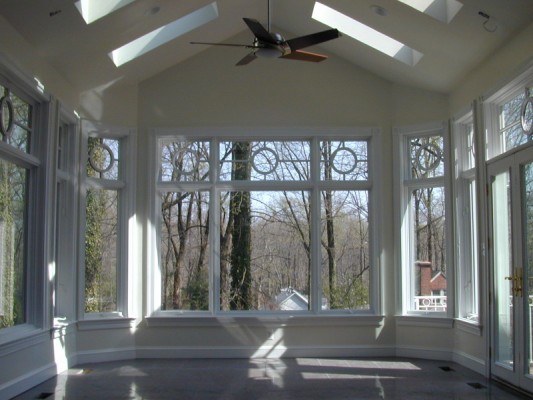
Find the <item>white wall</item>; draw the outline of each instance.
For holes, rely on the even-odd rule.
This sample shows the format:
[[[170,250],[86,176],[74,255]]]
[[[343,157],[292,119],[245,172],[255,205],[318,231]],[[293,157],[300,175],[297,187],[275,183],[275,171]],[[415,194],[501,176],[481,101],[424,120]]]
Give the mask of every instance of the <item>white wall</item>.
[[[478,67],[465,76],[452,92],[450,96],[450,108],[452,115],[460,111],[469,106],[472,101],[492,90],[498,88],[508,80],[512,79],[526,64],[533,62],[533,42],[531,39],[533,36],[533,23],[532,23],[513,38],[503,47],[490,56]]]

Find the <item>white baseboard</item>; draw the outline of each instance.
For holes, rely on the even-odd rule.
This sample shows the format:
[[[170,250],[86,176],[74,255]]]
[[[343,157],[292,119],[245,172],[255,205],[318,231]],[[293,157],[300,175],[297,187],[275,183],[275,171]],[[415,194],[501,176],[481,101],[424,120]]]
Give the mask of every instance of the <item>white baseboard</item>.
[[[457,352],[457,351],[453,353],[453,361],[484,376],[486,375],[486,361],[470,355],[466,353],[462,352]]]
[[[395,356],[394,347],[373,347],[363,346],[359,347],[343,346],[327,346],[317,347],[295,346],[288,347],[282,346],[243,347],[158,347],[150,346],[136,348],[137,358],[284,358],[307,357],[380,357]]]
[[[168,347],[147,346],[122,349],[112,349],[83,351],[69,357],[68,365],[73,366],[82,364],[148,358],[156,359],[175,358],[281,358],[330,357],[334,358],[351,357],[402,357],[449,361],[453,361],[480,374],[485,375],[485,361],[462,352],[454,352],[448,349],[439,349],[418,347],[386,346],[320,346],[316,347],[300,346],[275,346],[249,347],[242,346],[236,347]],[[58,365],[51,363],[11,381],[0,384],[0,399],[8,399],[22,393],[62,372],[58,370]]]
[[[397,346],[395,355],[399,357],[417,358],[435,360],[452,361],[467,368],[484,376],[486,375],[486,361],[463,352],[454,351],[447,349],[440,349],[417,347],[411,346],[407,347]]]
[[[55,363],[51,363],[47,365],[27,373],[13,380],[0,384],[0,399],[9,399],[22,393],[45,381],[54,377],[61,371],[58,371]]]
[[[109,349],[86,351],[79,352],[76,354],[77,364],[95,363],[102,362],[116,361],[123,360],[131,360],[136,358],[136,348],[127,348],[125,349]]]
[[[397,346],[396,349],[395,355],[399,357],[413,358],[417,358],[433,360],[453,361],[453,354],[452,350],[448,349],[429,348],[413,346]]]

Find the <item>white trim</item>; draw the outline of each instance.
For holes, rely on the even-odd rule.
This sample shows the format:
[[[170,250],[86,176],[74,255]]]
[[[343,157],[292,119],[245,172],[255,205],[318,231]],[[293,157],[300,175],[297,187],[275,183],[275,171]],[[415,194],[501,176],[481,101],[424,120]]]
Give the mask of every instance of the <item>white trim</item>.
[[[395,317],[396,322],[396,326],[404,326],[425,327],[429,327],[443,329],[452,329],[454,325],[454,320],[450,318],[446,318],[441,316],[433,316],[431,314],[427,315],[400,315]]]
[[[435,360],[452,361],[453,359],[453,350],[446,348],[431,348],[419,346],[396,346],[395,356],[400,357],[416,358],[419,359]]]
[[[35,100],[41,102],[49,102],[51,99],[50,95],[45,91],[44,92],[36,79],[22,70],[9,55],[2,51],[0,51],[0,78],[5,78],[0,80],[0,84],[4,79],[9,88],[16,87],[21,90],[27,95],[31,96]]]
[[[145,321],[148,327],[257,327],[273,328],[298,326],[306,327],[325,326],[329,327],[336,326],[362,326],[379,328],[383,326],[384,322],[384,316],[375,315],[363,316],[359,315],[355,316],[313,315],[303,315],[283,316],[278,313],[276,316],[257,316],[253,317],[241,316],[221,316],[215,317],[189,316],[176,317],[175,315],[146,317]]]
[[[224,347],[220,346],[206,347],[186,347],[176,346],[166,347],[149,346],[137,348],[137,358],[229,358],[268,358],[273,359],[303,357],[385,357],[394,356],[395,351],[393,346],[364,346],[356,345],[352,346],[348,345],[340,346],[294,346],[275,345],[271,346],[252,346]]]
[[[127,317],[133,314],[134,308],[133,287],[137,287],[133,277],[139,273],[136,252],[139,245],[136,238],[135,188],[136,170],[134,163],[136,156],[136,132],[133,128],[112,126],[89,120],[83,119],[81,123],[81,129],[79,173],[80,185],[79,214],[79,233],[78,237],[80,271],[78,281],[78,308],[77,312],[80,320],[92,321],[96,318],[109,319],[114,320],[118,317]],[[85,211],[86,206],[85,194],[88,187],[95,187],[107,190],[113,190],[117,192],[119,201],[117,205],[117,216],[119,227],[117,231],[117,284],[116,288],[117,304],[117,312],[91,313],[85,313],[85,302],[84,295],[85,291],[84,274],[85,226],[86,228]],[[101,137],[120,141],[119,176],[117,180],[91,178],[86,176],[85,163],[85,157],[87,157],[88,138]]]
[[[153,192],[148,201],[150,220],[155,222],[146,228],[148,238],[147,265],[152,266],[148,273],[148,301],[147,314],[152,317],[172,316],[182,318],[186,316],[204,317],[223,316],[225,312],[219,310],[218,291],[219,293],[218,262],[210,257],[210,312],[198,311],[176,310],[160,311],[160,280],[159,269],[152,267],[159,264],[159,231],[156,227],[160,225],[160,192],[166,190],[172,191],[179,190],[188,191],[209,190],[212,197],[223,190],[308,190],[315,195],[311,206],[316,215],[320,214],[319,189],[346,190],[369,190],[369,224],[376,224],[379,219],[379,207],[377,203],[380,199],[376,182],[379,171],[373,171],[379,164],[379,152],[381,145],[381,129],[374,127],[295,128],[289,127],[265,128],[240,127],[230,128],[206,127],[208,128],[150,128],[150,156],[149,193]],[[242,137],[249,141],[282,141],[301,140],[310,141],[310,160],[311,178],[306,181],[289,181],[285,182],[269,181],[226,182],[218,179],[218,161],[214,159],[218,152],[218,142],[235,140]],[[175,139],[197,141],[210,141],[210,182],[176,182],[158,181],[160,143]],[[367,164],[370,171],[368,179],[361,181],[340,181],[328,182],[320,180],[320,154],[318,154],[318,140],[330,140],[338,141],[347,140],[366,140],[368,144]],[[373,264],[370,272],[372,313],[380,313],[382,309],[380,287],[380,258],[381,238],[379,229],[373,229],[370,233],[372,239],[369,251]],[[311,304],[312,314],[369,315],[369,310],[321,310],[320,296],[311,296]],[[312,219],[312,232],[314,243],[320,243],[320,219]],[[322,290],[320,279],[321,273],[311,275],[311,290],[316,293]],[[315,247],[311,254],[312,264],[320,268],[320,248]],[[217,218],[211,218],[210,232],[218,232]],[[260,317],[268,313],[259,310],[245,314]],[[210,235],[212,249],[218,248],[218,239]],[[210,212],[215,216],[218,206],[211,204]],[[284,315],[283,311],[275,315]]]
[[[128,360],[133,360],[137,358],[136,351],[137,353],[136,347],[127,347],[129,348],[117,349],[104,349],[85,351],[78,352],[76,355],[76,365],[90,363],[95,363],[115,361]]]
[[[486,360],[475,357],[466,353],[462,351],[454,351],[452,355],[452,360],[457,363],[483,376],[487,376],[486,371],[487,366],[488,362]]]
[[[494,88],[485,92],[482,97],[484,102],[489,103],[502,103],[509,99],[514,95],[525,87],[525,86],[533,84],[533,60],[530,60],[514,72],[500,81]]]
[[[102,316],[99,315],[94,317],[94,319],[89,319],[81,320],[77,321],[78,330],[81,331],[94,330],[117,329],[131,329],[135,327],[136,318],[119,318],[102,315]]]
[[[57,365],[54,363],[50,363],[35,370],[33,370],[8,382],[0,383],[0,398],[5,399],[9,399],[14,397],[49,379],[53,378],[59,373]]]
[[[1,341],[0,344],[0,357],[3,357],[9,354],[14,353],[29,347],[45,342],[50,339],[50,335],[49,331],[40,329],[30,325],[25,324],[23,325],[18,325],[2,329],[2,333],[0,336]]]
[[[433,318],[443,317],[452,318],[454,310],[454,301],[453,246],[446,246],[447,308],[446,313],[437,312],[428,314],[423,314],[413,310],[414,283],[415,247],[415,239],[411,228],[412,220],[410,201],[413,189],[429,187],[443,187],[445,199],[445,236],[446,243],[453,243],[453,237],[452,224],[453,220],[450,155],[451,151],[450,144],[449,124],[446,120],[401,127],[393,128],[394,165],[393,163],[394,201],[395,206],[394,218],[397,227],[394,233],[396,242],[400,245],[395,247],[395,263],[399,304],[395,313],[399,314]],[[443,143],[443,155],[444,170],[442,176],[417,179],[410,178],[409,139],[415,137],[430,137],[437,136],[442,137]]]
[[[458,330],[464,332],[477,336],[482,336],[482,332],[483,328],[480,324],[474,321],[470,321],[463,319],[456,319],[455,321],[455,325]]]

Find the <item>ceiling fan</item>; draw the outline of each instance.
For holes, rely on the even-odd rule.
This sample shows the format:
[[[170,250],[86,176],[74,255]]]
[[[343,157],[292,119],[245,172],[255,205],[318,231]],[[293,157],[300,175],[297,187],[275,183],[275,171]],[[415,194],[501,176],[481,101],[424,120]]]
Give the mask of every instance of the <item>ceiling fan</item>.
[[[252,50],[236,64],[238,66],[247,65],[258,57],[273,58],[279,58],[302,61],[319,62],[328,58],[327,56],[320,54],[303,51],[301,49],[337,38],[341,36],[340,32],[336,29],[331,29],[286,40],[278,33],[270,32],[270,0],[268,2],[268,30],[257,20],[250,18],[242,18],[254,35],[254,39],[252,45],[223,43],[195,42],[189,42],[192,44],[199,44],[238,47],[250,48]]]

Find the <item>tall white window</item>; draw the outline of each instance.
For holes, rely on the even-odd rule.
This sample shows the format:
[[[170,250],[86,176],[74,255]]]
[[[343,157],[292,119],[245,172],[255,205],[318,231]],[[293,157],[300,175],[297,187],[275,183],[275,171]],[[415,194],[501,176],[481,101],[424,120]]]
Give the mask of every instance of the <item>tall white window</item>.
[[[430,126],[396,129],[395,140],[399,153],[396,178],[398,182],[400,207],[397,216],[400,226],[399,238],[402,279],[403,313],[445,315],[449,312],[450,304],[448,299],[452,286],[452,277],[453,273],[449,267],[449,245],[450,231],[448,218],[449,198],[447,163],[447,155],[448,147],[447,130],[443,123]]]
[[[372,226],[371,135],[349,137],[291,139],[207,138],[203,140],[173,136],[161,137],[158,142],[158,178],[155,184],[157,193],[154,211],[158,222],[156,246],[159,250],[154,270],[154,309],[163,312],[179,311],[211,313],[236,312],[318,313],[345,310],[367,312],[375,311],[375,284],[376,274]]]
[[[83,265],[82,277],[83,309],[79,311],[87,318],[92,318],[128,315],[128,256],[131,245],[129,223],[133,208],[133,194],[131,190],[131,151],[130,147],[131,135],[129,131],[122,129],[104,128],[84,120],[82,126],[83,142],[82,153],[86,157],[83,175],[83,186],[81,208],[84,217],[81,226]]]
[[[42,325],[43,312],[36,305],[42,303],[44,272],[40,267],[43,254],[44,214],[37,212],[44,182],[43,150],[45,141],[45,132],[40,131],[41,121],[39,116],[46,112],[46,106],[18,87],[12,85],[0,77],[0,332],[26,325]]]
[[[479,310],[478,245],[477,198],[477,189],[475,163],[476,156],[473,117],[471,111],[459,119],[453,125],[455,156],[454,185],[455,193],[455,221],[456,225],[455,236],[455,249],[456,263],[458,318],[474,322],[479,322]]]

